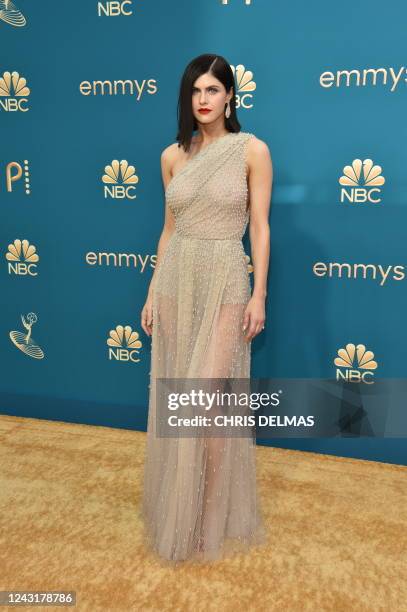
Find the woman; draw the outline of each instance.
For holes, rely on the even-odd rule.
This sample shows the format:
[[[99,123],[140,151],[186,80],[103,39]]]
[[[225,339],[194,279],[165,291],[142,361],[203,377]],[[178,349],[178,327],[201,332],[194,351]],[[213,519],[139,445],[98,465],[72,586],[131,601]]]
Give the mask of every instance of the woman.
[[[161,160],[166,202],[164,227],[158,245],[156,266],[141,315],[141,327],[152,339],[148,427],[143,496],[143,516],[147,543],[164,561],[172,564],[187,560],[205,561],[221,558],[265,540],[265,532],[256,494],[255,443],[252,430],[244,436],[214,434],[202,426],[191,430],[197,434],[172,435],[168,425],[168,404],[158,398],[157,379],[206,380],[213,391],[219,388],[218,379],[250,379],[250,352],[252,339],[264,329],[266,288],[270,247],[268,221],[272,181],[272,161],[267,145],[250,133],[242,132],[236,116],[234,77],[229,64],[220,56],[204,54],[191,61],[182,77],[178,104],[179,126],[177,141],[162,152]],[[254,272],[254,288],[251,296],[249,275],[242,239],[250,216],[251,249]],[[193,417],[198,411],[189,404],[186,409]],[[221,415],[221,409],[216,408],[213,414]]]

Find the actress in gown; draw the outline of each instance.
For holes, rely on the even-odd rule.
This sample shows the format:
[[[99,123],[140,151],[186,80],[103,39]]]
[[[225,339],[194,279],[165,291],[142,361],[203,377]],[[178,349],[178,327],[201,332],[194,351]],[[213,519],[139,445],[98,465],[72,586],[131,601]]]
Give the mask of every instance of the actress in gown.
[[[160,435],[156,427],[165,411],[157,391],[157,379],[250,379],[251,339],[264,329],[266,286],[269,252],[268,216],[271,193],[271,158],[266,144],[249,132],[242,131],[236,117],[234,78],[230,65],[220,56],[206,54],[192,60],[185,70],[180,87],[178,142],[168,147],[161,158],[165,185],[166,222],[146,303],[141,315],[143,329],[151,338],[151,360],[148,421],[142,504],[143,525],[146,545],[166,563],[173,564],[188,561],[215,561],[266,543],[266,532],[256,485],[255,430],[245,435],[216,436],[206,432],[193,436]],[[251,244],[255,283],[252,296],[247,260],[242,241],[253,207],[250,201],[248,178],[248,152],[252,140],[252,158],[258,160],[257,199],[257,225],[262,227],[255,244]],[[181,143],[185,149],[179,153]]]

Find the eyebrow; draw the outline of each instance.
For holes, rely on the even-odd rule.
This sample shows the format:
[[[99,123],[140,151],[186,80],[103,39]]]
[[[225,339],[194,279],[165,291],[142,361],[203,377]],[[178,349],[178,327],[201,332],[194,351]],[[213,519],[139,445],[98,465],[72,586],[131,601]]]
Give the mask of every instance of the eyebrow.
[[[205,88],[208,89],[214,87],[219,87],[216,85],[211,85]],[[200,89],[199,87],[193,86],[194,89]]]

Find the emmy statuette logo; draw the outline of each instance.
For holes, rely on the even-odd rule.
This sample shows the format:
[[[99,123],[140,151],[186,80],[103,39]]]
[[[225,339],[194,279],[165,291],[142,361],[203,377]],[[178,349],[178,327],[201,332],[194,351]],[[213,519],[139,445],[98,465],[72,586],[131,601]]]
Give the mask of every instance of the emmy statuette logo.
[[[26,25],[26,20],[24,16],[15,4],[10,0],[0,0],[0,20],[1,20],[10,25],[16,27],[21,27]]]
[[[136,363],[140,361],[139,353],[142,346],[142,342],[139,338],[139,333],[132,330],[131,326],[127,325],[125,326],[117,325],[115,329],[110,330],[107,345],[109,346],[108,355],[109,360],[113,360],[123,362],[128,362],[130,361]]]
[[[0,79],[0,109],[1,109],[7,112],[13,112],[17,111],[26,112],[30,109],[27,106],[30,89],[27,87],[25,78],[20,76],[18,72],[14,71],[12,73],[5,71]]]
[[[378,365],[374,359],[374,353],[366,349],[365,345],[361,344],[355,345],[349,342],[345,348],[338,349],[338,357],[334,358],[334,363],[337,367],[336,372],[336,381],[343,380],[348,382],[357,383],[374,384],[374,375],[373,370],[377,369]]]
[[[105,166],[105,173],[102,177],[102,181],[104,184],[104,197],[107,198],[109,197],[115,199],[134,199],[137,197],[135,192],[136,190],[135,185],[140,181],[136,174],[134,166],[128,164],[127,160],[113,160],[110,165]]]
[[[10,331],[9,334],[11,340],[17,348],[27,355],[38,360],[44,358],[44,352],[33,338],[31,332],[33,324],[37,322],[38,318],[34,312],[31,312],[26,315],[26,319],[22,314],[21,318],[23,325],[28,332],[26,333],[19,331]]]
[[[356,204],[368,202],[374,204],[380,203],[381,186],[385,183],[385,179],[382,175],[382,167],[378,165],[374,165],[372,159],[359,160],[361,159],[354,159],[351,166],[344,166],[343,173],[339,180],[339,184],[342,185],[340,196],[341,203],[346,201]]]

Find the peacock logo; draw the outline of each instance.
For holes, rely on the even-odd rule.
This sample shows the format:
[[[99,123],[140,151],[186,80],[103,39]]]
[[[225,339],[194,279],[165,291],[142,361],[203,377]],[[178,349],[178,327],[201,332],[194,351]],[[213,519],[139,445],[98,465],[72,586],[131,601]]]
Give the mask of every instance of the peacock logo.
[[[0,109],[1,109],[7,112],[15,112],[17,111],[26,112],[30,109],[26,106],[28,101],[27,97],[30,95],[30,90],[27,86],[25,77],[20,76],[18,72],[14,71],[12,73],[5,71],[0,79]]]
[[[380,187],[384,185],[385,179],[382,173],[382,167],[374,164],[371,159],[354,159],[352,165],[343,167],[343,174],[339,179],[339,183],[342,187],[340,197],[341,202],[347,201],[355,204],[368,202],[376,204],[381,202],[380,196],[381,192]]]
[[[109,360],[113,360],[123,362],[128,362],[130,361],[135,363],[140,361],[139,354],[143,344],[139,338],[139,333],[132,330],[131,326],[127,325],[125,326],[117,325],[115,329],[110,330],[107,344],[109,348],[108,355]]]
[[[38,360],[44,358],[44,352],[33,338],[31,334],[33,324],[37,322],[38,318],[35,312],[31,312],[26,315],[26,319],[22,314],[21,318],[23,325],[27,331],[27,334],[20,331],[10,331],[9,334],[11,340],[17,348],[27,355]]]
[[[131,199],[136,199],[135,186],[139,181],[135,167],[127,162],[127,160],[113,160],[110,164],[105,166],[105,173],[102,177],[102,181],[104,185],[104,194],[105,198],[122,199],[126,198]]]
[[[17,27],[21,27],[26,25],[26,20],[24,16],[14,3],[10,0],[0,0],[0,19],[9,25]]]
[[[246,70],[244,65],[241,64],[236,66],[230,65],[236,82],[236,108],[241,108],[248,109],[253,107],[253,97],[252,92],[256,90],[256,84],[253,79],[253,72]]]
[[[366,348],[362,343],[356,346],[352,343],[348,343],[345,348],[338,349],[338,357],[334,358],[334,363],[337,367],[336,374],[336,380],[345,380],[348,382],[373,384],[373,370],[377,369],[378,365],[374,359],[374,353]]]
[[[13,243],[8,245],[8,251],[6,254],[6,258],[8,262],[8,270],[9,274],[14,274],[22,276],[38,276],[37,265],[39,260],[39,256],[34,245],[30,244],[28,240],[24,239],[23,240],[17,239]]]

